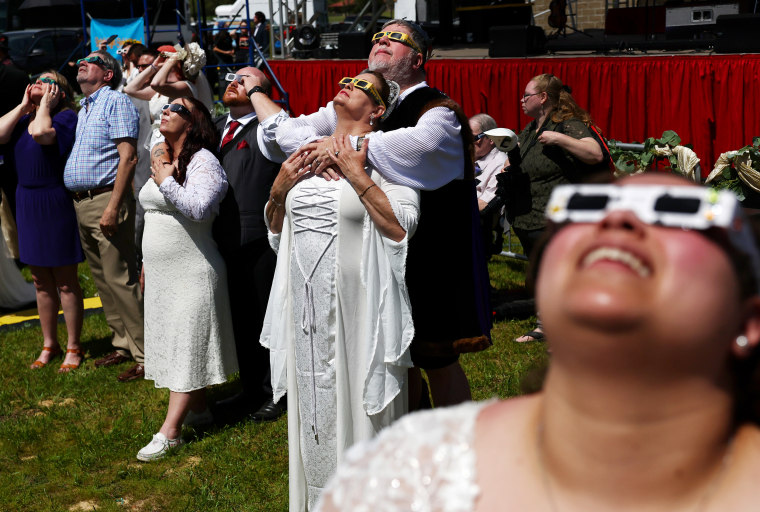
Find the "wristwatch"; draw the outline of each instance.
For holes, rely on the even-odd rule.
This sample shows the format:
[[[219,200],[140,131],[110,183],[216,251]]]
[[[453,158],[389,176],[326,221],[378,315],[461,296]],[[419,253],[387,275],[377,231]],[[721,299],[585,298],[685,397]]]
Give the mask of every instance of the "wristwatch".
[[[258,92],[265,93],[265,91],[263,87],[257,85],[257,86],[252,87],[247,93],[247,96],[250,98],[251,95]]]

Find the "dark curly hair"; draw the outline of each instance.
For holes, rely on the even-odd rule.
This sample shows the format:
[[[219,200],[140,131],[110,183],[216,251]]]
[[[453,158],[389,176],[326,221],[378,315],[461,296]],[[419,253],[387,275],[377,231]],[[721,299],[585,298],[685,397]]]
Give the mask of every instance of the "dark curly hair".
[[[219,142],[219,137],[214,127],[210,112],[202,102],[193,97],[181,97],[180,99],[185,101],[191,104],[190,115],[189,119],[190,127],[183,144],[182,149],[178,157],[178,164],[177,169],[174,174],[174,178],[179,184],[183,184],[186,176],[187,167],[193,156],[201,149],[206,149],[216,155]],[[170,145],[168,151],[170,160],[173,160],[174,156]]]

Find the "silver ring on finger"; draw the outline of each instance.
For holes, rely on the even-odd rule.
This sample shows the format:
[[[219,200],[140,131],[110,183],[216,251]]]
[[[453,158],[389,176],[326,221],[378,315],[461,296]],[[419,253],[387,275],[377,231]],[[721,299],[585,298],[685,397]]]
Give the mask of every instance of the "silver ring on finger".
[[[338,149],[337,152],[336,150],[334,154],[336,158],[337,157],[338,157],[340,152]]]

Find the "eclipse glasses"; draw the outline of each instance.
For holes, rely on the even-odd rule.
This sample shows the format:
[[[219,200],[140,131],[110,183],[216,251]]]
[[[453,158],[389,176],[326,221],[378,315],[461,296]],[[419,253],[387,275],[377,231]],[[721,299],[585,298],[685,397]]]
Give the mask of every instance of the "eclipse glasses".
[[[705,231],[711,228],[718,228],[724,231],[733,247],[750,257],[756,282],[760,285],[760,253],[749,223],[735,195],[731,191],[687,186],[660,186],[654,185],[638,186],[596,185],[562,185],[555,187],[547,204],[546,217],[556,223],[593,223],[601,221],[612,211],[627,210],[633,212],[640,221],[650,225]]]
[[[344,77],[339,81],[339,85],[344,88],[350,84],[363,91],[374,99],[376,103],[386,108],[386,105],[375,88],[374,84],[364,79],[348,77]]]
[[[97,56],[88,56],[90,57],[81,58],[76,61],[76,65],[79,66],[82,62],[91,63],[95,64],[102,67],[107,68],[105,61],[101,57]]]
[[[379,41],[382,37],[387,36],[389,40],[401,43],[405,45],[422,54],[423,52],[410,36],[402,32],[392,31],[382,31],[374,34],[372,38],[372,43],[373,45]]]
[[[228,82],[238,81],[237,82],[242,84],[242,80],[244,77],[248,77],[251,75],[244,75],[232,73],[227,73],[225,76],[225,80]]]
[[[168,110],[171,112],[173,112],[187,116],[191,116],[191,112],[184,105],[177,103],[169,103],[171,104],[166,104],[162,106],[162,111]]]

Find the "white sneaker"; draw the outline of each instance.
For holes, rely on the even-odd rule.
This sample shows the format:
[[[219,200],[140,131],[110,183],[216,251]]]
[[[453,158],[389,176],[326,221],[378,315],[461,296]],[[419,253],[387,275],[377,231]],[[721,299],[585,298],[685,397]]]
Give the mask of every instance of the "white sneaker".
[[[137,455],[137,459],[141,461],[147,462],[163,458],[167,454],[170,449],[181,445],[183,442],[181,438],[173,439],[167,439],[165,435],[159,432],[153,436],[152,441],[140,450]]]
[[[196,413],[191,410],[188,412],[183,422],[183,426],[187,426],[196,427],[205,426],[213,423],[214,419],[210,410],[207,406],[204,411],[200,413]]]

